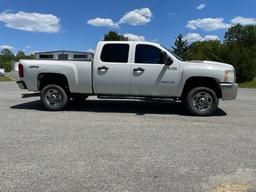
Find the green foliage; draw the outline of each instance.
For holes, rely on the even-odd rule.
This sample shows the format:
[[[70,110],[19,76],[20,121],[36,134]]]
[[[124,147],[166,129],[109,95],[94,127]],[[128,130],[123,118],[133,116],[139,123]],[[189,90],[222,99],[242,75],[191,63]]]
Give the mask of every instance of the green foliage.
[[[181,33],[175,40],[175,44],[174,45],[176,46],[172,47],[174,53],[184,59],[187,59],[188,57],[188,41],[183,39],[183,37]]]
[[[222,55],[223,46],[220,41],[214,40],[216,41],[212,41],[196,42],[191,44],[188,49],[188,59],[191,60],[206,60],[217,61],[221,62],[223,54]]]
[[[107,41],[127,41],[128,39],[122,35],[114,31],[112,31],[108,32],[108,33],[104,35],[104,39],[102,40]]]
[[[256,75],[256,25],[251,25],[245,26],[239,25],[232,26],[225,34],[224,41],[222,44],[220,41],[213,41],[195,42],[188,46],[188,52],[187,56],[183,57],[190,60],[209,60],[223,62],[231,64],[235,67],[237,76],[237,81],[242,82],[251,81]],[[175,42],[176,49],[179,44],[179,47],[183,46],[182,41],[182,35],[179,35]]]
[[[35,57],[32,53],[31,55],[27,55],[22,51],[18,51],[16,55],[14,55],[14,54],[11,50],[7,49],[3,49],[0,54],[0,68],[4,68],[6,72],[7,72],[11,71],[12,67],[12,64],[20,60],[21,59],[34,59]]]

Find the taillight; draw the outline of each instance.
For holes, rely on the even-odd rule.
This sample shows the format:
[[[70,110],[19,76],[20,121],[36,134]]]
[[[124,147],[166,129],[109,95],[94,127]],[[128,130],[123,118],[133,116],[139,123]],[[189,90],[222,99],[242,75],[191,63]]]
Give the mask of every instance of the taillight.
[[[24,77],[24,69],[23,65],[19,63],[18,67],[19,71],[19,77],[22,78]]]

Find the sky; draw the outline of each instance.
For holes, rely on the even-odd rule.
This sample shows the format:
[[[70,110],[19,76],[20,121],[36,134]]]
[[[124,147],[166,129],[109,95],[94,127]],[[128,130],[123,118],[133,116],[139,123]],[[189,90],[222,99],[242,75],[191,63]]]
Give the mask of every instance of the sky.
[[[191,43],[195,41],[206,41],[214,39],[223,40],[225,32],[230,26],[239,23],[243,25],[256,24],[256,0],[106,0],[96,0],[90,1],[78,0],[0,0],[0,50],[4,48],[8,48],[15,52],[21,50],[27,53],[31,53],[39,51],[64,50],[83,51],[94,51],[98,41],[102,39],[105,33],[110,31],[115,31],[125,36],[131,40],[143,40],[156,42],[171,48],[176,37],[180,34]]]

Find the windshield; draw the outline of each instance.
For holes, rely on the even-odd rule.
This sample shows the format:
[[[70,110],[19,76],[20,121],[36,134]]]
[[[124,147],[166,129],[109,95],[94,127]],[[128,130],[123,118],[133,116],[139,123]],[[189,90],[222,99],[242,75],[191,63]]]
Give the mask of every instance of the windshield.
[[[170,50],[167,48],[161,45],[161,47],[162,47],[170,53],[177,59],[181,61],[184,61],[184,59],[183,59]]]

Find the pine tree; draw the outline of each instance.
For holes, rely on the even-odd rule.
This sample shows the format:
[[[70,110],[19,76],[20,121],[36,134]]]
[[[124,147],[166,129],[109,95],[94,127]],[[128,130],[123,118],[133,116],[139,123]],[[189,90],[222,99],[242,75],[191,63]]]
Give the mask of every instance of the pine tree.
[[[175,40],[175,45],[176,46],[172,47],[174,53],[184,59],[187,59],[188,55],[188,41],[183,38],[182,34],[180,34]]]

